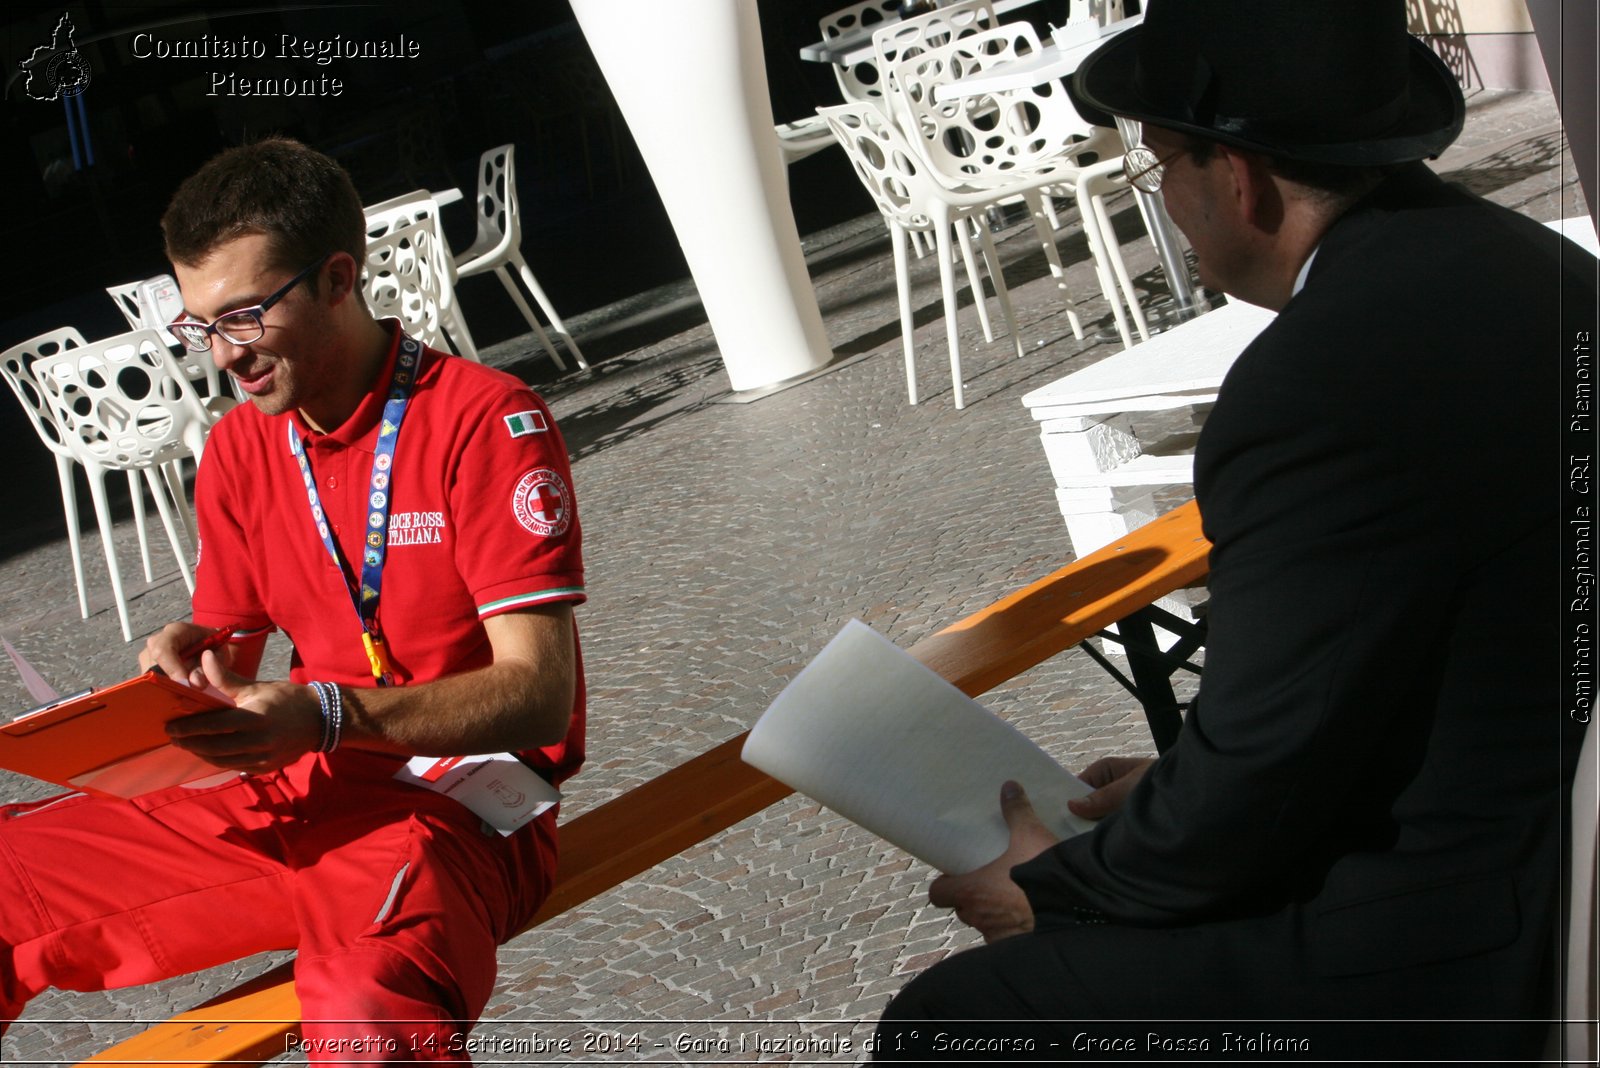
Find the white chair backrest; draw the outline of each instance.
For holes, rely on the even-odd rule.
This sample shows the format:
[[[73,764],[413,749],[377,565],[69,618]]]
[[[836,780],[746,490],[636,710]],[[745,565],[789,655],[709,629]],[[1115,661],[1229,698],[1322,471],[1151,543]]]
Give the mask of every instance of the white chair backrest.
[[[162,274],[143,281],[139,286],[140,305],[144,313],[146,326],[163,330],[166,325],[178,317],[183,309],[183,299],[176,280],[170,275]]]
[[[936,193],[921,161],[900,129],[872,103],[855,103],[818,109],[854,167],[858,176],[881,213],[890,221],[912,231],[930,231],[934,224],[927,210],[930,196]]]
[[[139,328],[144,326],[143,313],[139,300],[139,288],[142,282],[137,281],[106,287],[106,291],[121,312],[131,328]]]
[[[164,328],[183,311],[183,301],[177,281],[171,275],[163,274],[138,281],[110,287],[106,290],[133,329],[147,328],[157,330],[168,343],[177,350],[177,362],[192,383],[205,380],[208,397],[219,398],[222,389],[220,375],[209,353],[194,353],[187,350],[177,338]]]
[[[0,372],[22,405],[39,437],[54,454],[76,460],[76,454],[66,441],[53,405],[45,393],[36,373],[37,362],[57,355],[71,348],[84,346],[87,342],[75,328],[64,327],[31,339],[0,353]]]
[[[368,239],[363,277],[363,292],[374,317],[398,317],[405,331],[429,347],[446,348],[440,320],[449,284],[449,253],[442,248],[434,219],[423,217],[409,223],[390,220],[382,227],[382,235]]]
[[[1010,177],[1037,175],[1043,168],[1070,169],[1072,161],[1062,150],[1077,138],[1089,136],[1094,129],[1077,114],[1061,85],[1053,81],[1019,89],[949,97],[936,103],[934,90],[938,86],[1038,52],[1040,44],[1036,33],[1028,23],[1010,23],[927,48],[896,65],[893,77],[899,89],[892,99],[901,128],[915,132],[915,144],[938,177],[958,183],[994,184]]]
[[[417,202],[435,199],[429,190],[417,189],[364,207],[363,211],[370,226],[374,220],[384,217],[398,209],[404,209]],[[439,205],[435,201],[435,209]]]
[[[197,454],[212,419],[157,330],[142,329],[62,351],[37,361],[33,368],[62,428],[67,442],[83,461],[115,469],[141,468]]]
[[[831,42],[863,32],[872,32],[890,22],[898,21],[902,0],[859,0],[818,20],[823,42]],[[844,101],[851,103],[881,101],[885,92],[884,77],[870,58],[857,64],[834,63],[834,73]]]
[[[439,207],[436,200],[424,190],[398,197],[364,208],[368,241],[380,238],[399,228],[425,222],[438,232]]]
[[[991,0],[961,0],[956,3],[886,25],[873,33],[874,62],[888,96],[894,94],[893,72],[900,63],[921,53],[930,47],[947,43],[998,25]]]
[[[183,302],[177,282],[170,274],[160,274],[149,278],[105,288],[132,328],[149,328],[161,331],[171,345],[179,346],[178,340],[165,332],[165,326],[179,316],[183,308]]]
[[[488,257],[499,257],[509,250],[519,246],[521,234],[515,183],[514,144],[504,144],[485,151],[480,155],[476,196],[477,232],[472,248],[483,251],[477,255]]]

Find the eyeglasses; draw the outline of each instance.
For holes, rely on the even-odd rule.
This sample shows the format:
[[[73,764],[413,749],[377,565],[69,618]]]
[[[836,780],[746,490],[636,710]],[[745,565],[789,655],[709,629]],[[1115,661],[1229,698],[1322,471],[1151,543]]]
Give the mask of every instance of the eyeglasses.
[[[1160,190],[1163,182],[1165,165],[1188,151],[1187,147],[1179,149],[1164,157],[1159,158],[1148,148],[1140,146],[1129,150],[1123,157],[1123,172],[1130,185],[1143,192],[1154,194]]]
[[[301,271],[258,305],[228,312],[208,324],[196,320],[179,318],[168,325],[167,329],[190,351],[203,352],[210,350],[212,333],[235,345],[247,345],[258,341],[265,333],[263,317],[266,312],[326,262],[333,255],[329,252]]]

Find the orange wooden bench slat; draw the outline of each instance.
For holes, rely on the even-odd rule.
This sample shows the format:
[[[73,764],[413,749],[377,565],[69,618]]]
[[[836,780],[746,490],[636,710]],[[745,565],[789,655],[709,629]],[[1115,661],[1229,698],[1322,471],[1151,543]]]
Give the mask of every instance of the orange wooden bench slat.
[[[1128,533],[1122,538],[914,644],[908,652],[970,696],[976,696],[1025,671],[1173,591],[1195,583],[1207,574],[1209,545],[1203,535],[1197,506],[1191,501]]]
[[[1205,576],[1208,551],[1192,501],[1087,556],[915,644],[909,652],[973,697],[1078,643],[1160,597]],[[561,826],[561,867],[554,891],[529,926],[535,926],[586,901],[777,802],[793,791],[738,759],[746,736],[741,734]],[[145,1065],[256,1064],[285,1051],[285,1037],[299,1025],[300,1007],[293,990],[291,964],[285,964],[195,1009],[181,1013],[99,1053],[86,1063],[139,1063]]]

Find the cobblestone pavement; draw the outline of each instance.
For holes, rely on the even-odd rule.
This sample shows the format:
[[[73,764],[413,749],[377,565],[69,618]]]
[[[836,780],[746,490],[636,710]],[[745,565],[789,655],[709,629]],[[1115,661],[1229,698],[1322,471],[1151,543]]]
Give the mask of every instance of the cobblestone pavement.
[[[1015,225],[1000,236],[1027,356],[1014,359],[1006,338],[985,345],[967,303],[961,317],[968,409],[952,409],[935,263],[913,261],[921,404],[906,404],[887,237],[875,214],[807,240],[813,277],[839,363],[827,373],[753,401],[731,395],[712,336],[678,288],[573,320],[597,364],[590,372],[557,375],[529,336],[493,347],[485,356],[539,384],[568,437],[585,531],[590,600],[579,612],[589,676],[591,762],[567,787],[566,816],[577,815],[748,727],[786,681],[848,618],[860,617],[904,646],[1063,564],[1071,555],[1034,425],[1020,395],[1116,350],[1093,335],[1110,326],[1081,235],[1068,215],[1060,246],[1088,336],[1074,340],[1031,235]],[[929,870],[809,800],[794,796],[504,947],[500,980],[473,1048],[479,1061],[603,1061],[860,1060],[876,1014],[909,977],[975,938],[925,899]],[[131,670],[135,647],[121,643],[102,566],[89,559],[93,615],[78,619],[64,537],[0,563],[0,631],[62,689],[116,680]],[[1487,92],[1470,97],[1466,134],[1436,168],[1542,221],[1583,211],[1554,104],[1548,94]],[[1149,749],[1138,708],[1081,653],[1067,653],[988,695],[985,702],[1074,768],[1103,753]],[[152,987],[39,997],[6,1038],[0,1062],[72,1062],[282,959],[272,954]],[[185,613],[185,588],[172,570],[132,590],[133,625],[141,634]],[[1131,199],[1113,205],[1130,268],[1148,291],[1162,286]],[[0,775],[0,798],[43,797],[40,784]],[[128,524],[119,539],[124,574],[138,579]],[[23,708],[29,699],[1,668],[0,696]],[[23,450],[17,464],[47,464],[43,450]],[[55,510],[49,495],[23,507]]]

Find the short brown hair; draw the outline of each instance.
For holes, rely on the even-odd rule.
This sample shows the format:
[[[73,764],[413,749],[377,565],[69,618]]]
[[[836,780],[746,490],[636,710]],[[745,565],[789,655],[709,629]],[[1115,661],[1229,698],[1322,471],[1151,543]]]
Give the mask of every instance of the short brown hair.
[[[295,271],[334,251],[346,251],[360,264],[365,251],[365,222],[361,201],[346,171],[332,158],[289,138],[270,138],[252,144],[230,148],[215,156],[178,188],[161,220],[168,257],[175,263],[188,265],[202,262],[218,245],[255,232],[267,235],[273,267]]]
[[[1310,162],[1255,152],[1266,159],[1269,170],[1280,177],[1304,187],[1310,195],[1322,202],[1347,207],[1363,196],[1401,165],[1367,166]],[[1189,146],[1189,153],[1195,164],[1204,166],[1212,157],[1219,143],[1208,139],[1194,139]]]

